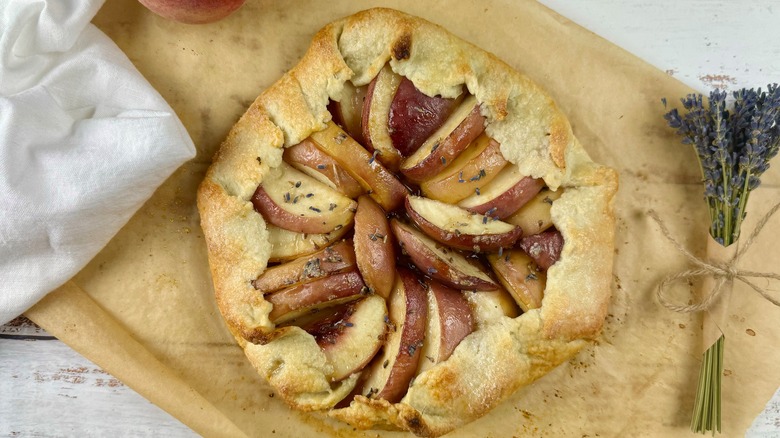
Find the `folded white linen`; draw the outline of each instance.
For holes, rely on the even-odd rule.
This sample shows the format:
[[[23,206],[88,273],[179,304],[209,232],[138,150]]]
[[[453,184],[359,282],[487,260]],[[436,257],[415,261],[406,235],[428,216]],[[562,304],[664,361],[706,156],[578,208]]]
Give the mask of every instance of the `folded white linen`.
[[[172,109],[141,75],[116,45],[90,22],[104,0],[1,0],[0,5],[0,324],[12,319],[73,276],[94,257],[175,169],[196,154],[192,140]]]

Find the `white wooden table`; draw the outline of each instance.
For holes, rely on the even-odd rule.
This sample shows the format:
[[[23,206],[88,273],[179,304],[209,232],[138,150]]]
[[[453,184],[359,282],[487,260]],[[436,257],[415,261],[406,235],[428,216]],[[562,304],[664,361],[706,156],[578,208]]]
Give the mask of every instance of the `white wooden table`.
[[[748,3],[722,0],[602,0],[585,2],[574,0],[540,0],[547,6],[638,56],[697,90],[706,94],[713,87],[732,89],[761,86],[780,81],[780,4],[777,0],[756,0]],[[0,328],[0,436],[153,436],[182,437],[195,435],[192,431],[80,355],[23,318]],[[749,437],[780,437],[780,393],[769,403],[765,416],[755,422],[748,432]]]

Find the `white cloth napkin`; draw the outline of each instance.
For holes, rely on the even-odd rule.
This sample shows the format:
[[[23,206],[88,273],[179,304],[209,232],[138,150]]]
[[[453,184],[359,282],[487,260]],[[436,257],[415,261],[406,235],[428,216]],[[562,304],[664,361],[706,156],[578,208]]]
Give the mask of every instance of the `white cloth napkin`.
[[[73,276],[100,250],[165,179],[178,167],[196,154],[193,143],[172,109],[139,73],[116,45],[90,22],[104,0],[0,0],[0,324],[12,319]]]

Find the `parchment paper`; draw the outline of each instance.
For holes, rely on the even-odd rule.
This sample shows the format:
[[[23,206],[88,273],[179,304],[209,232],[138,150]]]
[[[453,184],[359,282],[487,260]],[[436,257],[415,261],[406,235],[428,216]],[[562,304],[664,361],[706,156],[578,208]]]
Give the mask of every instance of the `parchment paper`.
[[[538,4],[525,1],[341,1],[250,1],[230,18],[208,26],[188,26],[165,21],[143,9],[135,0],[109,0],[93,22],[112,38],[175,109],[199,148],[198,157],[175,173],[104,250],[68,284],[28,312],[30,318],[200,433],[206,435],[286,436],[393,436],[397,433],[356,431],[322,417],[289,411],[252,369],[230,336],[215,306],[194,194],[212,155],[229,129],[254,98],[300,58],[314,33],[329,21],[375,5],[389,6],[429,19],[504,59],[546,87],[570,118],[575,132],[595,160],[617,168],[622,178],[616,205],[618,215],[613,301],[602,340],[529,387],[521,390],[485,417],[451,434],[457,437],[553,436],[557,437],[692,436],[688,429],[700,359],[701,316],[671,313],[654,300],[655,282],[686,265],[645,213],[650,208],[657,210],[675,236],[698,255],[704,255],[707,220],[694,155],[664,126],[661,96],[673,101],[690,91],[677,81]],[[723,414],[724,436],[741,436],[780,384],[779,309],[771,306],[743,285],[736,284],[732,298],[726,336]],[[780,228],[780,217],[773,219],[742,265],[758,271],[775,270],[780,251],[772,234]],[[764,177],[764,186],[752,194],[745,231],[780,197],[778,163]],[[689,291],[681,288],[680,298],[687,301]]]

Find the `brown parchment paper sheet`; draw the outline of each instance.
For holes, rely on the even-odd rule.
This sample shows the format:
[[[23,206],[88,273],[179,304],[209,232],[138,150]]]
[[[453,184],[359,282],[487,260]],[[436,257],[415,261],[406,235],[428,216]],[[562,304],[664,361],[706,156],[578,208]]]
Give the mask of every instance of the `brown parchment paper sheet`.
[[[661,96],[673,102],[689,90],[677,81],[538,4],[526,1],[294,1],[251,0],[233,16],[212,25],[190,26],[168,22],[148,12],[134,0],[109,0],[93,22],[109,35],[178,113],[198,147],[198,156],[175,173],[92,262],[70,282],[28,312],[30,318],[200,433],[207,436],[397,436],[389,432],[359,432],[319,416],[290,412],[253,370],[230,336],[215,305],[194,195],[211,157],[229,129],[255,97],[300,59],[314,33],[329,21],[372,6],[388,6],[421,16],[492,52],[545,86],[569,116],[575,133],[595,160],[617,168],[622,178],[616,205],[618,219],[612,306],[601,341],[529,387],[520,391],[485,417],[451,434],[455,437],[549,436],[553,437],[692,436],[688,429],[700,359],[701,316],[672,313],[662,308],[654,298],[654,284],[664,276],[685,266],[685,259],[668,244],[645,212],[654,207],[685,246],[701,256],[705,250],[706,216],[694,155],[663,125]],[[779,309],[769,305],[748,288],[737,283],[731,301],[726,336],[723,414],[724,436],[741,436],[780,384]],[[776,270],[779,251],[774,236],[780,225],[779,216],[769,223],[763,237],[744,259],[743,266],[759,271]],[[780,162],[764,176],[764,186],[752,194],[745,231],[780,197]],[[677,296],[686,302],[688,287],[682,287]]]

